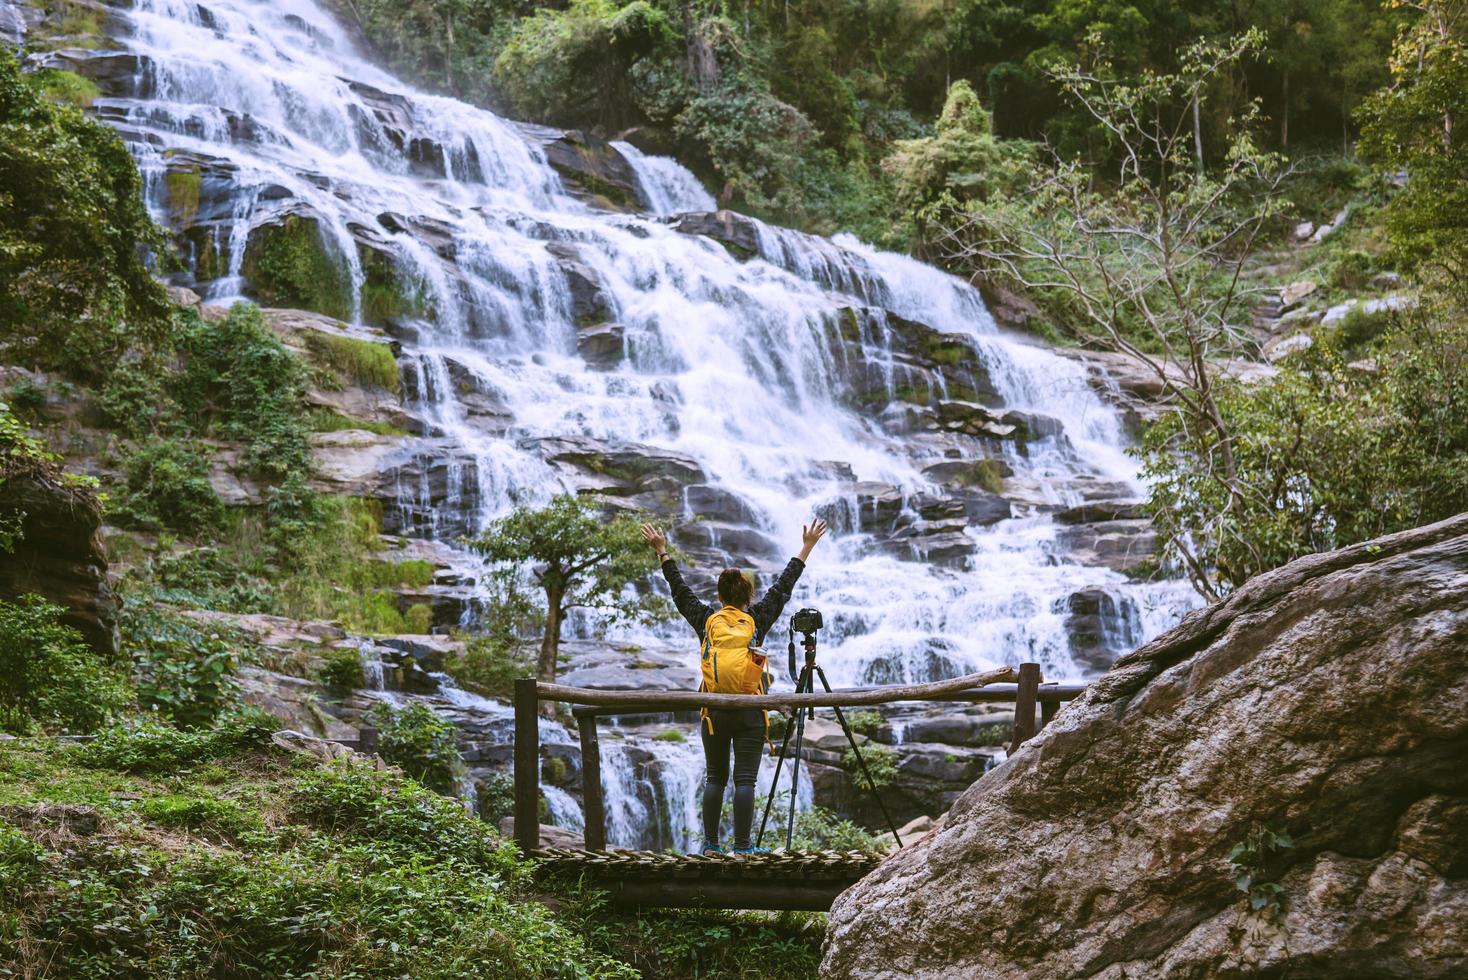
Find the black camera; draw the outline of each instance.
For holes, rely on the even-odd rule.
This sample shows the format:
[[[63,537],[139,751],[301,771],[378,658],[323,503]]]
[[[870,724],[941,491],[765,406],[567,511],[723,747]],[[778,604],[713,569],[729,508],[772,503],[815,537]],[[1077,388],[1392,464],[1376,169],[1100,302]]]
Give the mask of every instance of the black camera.
[[[793,631],[808,634],[814,633],[824,627],[821,611],[810,608],[803,608],[791,617],[790,626]]]

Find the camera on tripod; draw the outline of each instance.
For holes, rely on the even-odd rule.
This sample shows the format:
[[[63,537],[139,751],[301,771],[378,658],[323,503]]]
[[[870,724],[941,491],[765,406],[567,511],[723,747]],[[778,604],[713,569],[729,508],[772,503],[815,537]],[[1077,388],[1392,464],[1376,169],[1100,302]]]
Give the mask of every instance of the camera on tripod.
[[[820,611],[812,608],[803,608],[791,616],[790,627],[792,631],[807,634],[811,634],[823,628],[823,619]]]

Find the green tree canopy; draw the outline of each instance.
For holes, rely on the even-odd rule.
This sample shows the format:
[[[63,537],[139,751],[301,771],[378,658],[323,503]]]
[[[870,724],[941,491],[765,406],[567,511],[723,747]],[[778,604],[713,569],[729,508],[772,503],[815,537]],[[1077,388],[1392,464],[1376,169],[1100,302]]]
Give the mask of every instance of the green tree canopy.
[[[505,566],[495,578],[510,605],[527,578],[545,595],[545,623],[536,677],[545,682],[555,681],[560,640],[566,615],[572,609],[590,610],[605,624],[620,622],[650,622],[666,617],[669,608],[663,596],[631,588],[651,571],[650,557],[639,531],[640,517],[623,513],[609,519],[597,506],[573,493],[556,495],[543,507],[522,506],[492,522],[472,544],[478,553]]]
[[[142,202],[140,177],[132,157],[112,129],[86,118],[77,107],[48,102],[35,80],[23,75],[11,51],[0,46],[0,354],[7,360],[65,372],[86,381],[98,378],[129,348],[149,346],[167,331],[167,302],[163,288],[154,281],[144,261],[144,251],[162,242]]]

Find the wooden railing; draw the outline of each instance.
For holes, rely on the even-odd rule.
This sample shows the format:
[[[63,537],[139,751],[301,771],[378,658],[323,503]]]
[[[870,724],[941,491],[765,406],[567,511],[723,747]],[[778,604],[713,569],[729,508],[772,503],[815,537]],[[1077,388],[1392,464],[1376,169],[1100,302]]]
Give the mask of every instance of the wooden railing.
[[[514,832],[517,845],[527,854],[539,847],[540,748],[538,722],[541,701],[571,703],[580,740],[586,850],[606,850],[606,827],[596,718],[603,715],[658,714],[702,708],[763,709],[791,710],[809,707],[853,707],[908,701],[944,701],[978,703],[1011,702],[1015,704],[1013,737],[1008,750],[1013,752],[1053,718],[1062,703],[1080,696],[1084,684],[1043,684],[1039,664],[1025,662],[1017,669],[1005,668],[927,684],[852,689],[810,694],[731,695],[688,691],[616,691],[587,689],[520,679],[515,683],[514,802]]]

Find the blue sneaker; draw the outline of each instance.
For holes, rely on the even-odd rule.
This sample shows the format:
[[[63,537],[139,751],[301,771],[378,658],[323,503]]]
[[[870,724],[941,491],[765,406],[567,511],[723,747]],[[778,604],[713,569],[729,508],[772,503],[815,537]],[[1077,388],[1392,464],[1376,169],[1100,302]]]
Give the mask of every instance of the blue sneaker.
[[[717,844],[713,844],[705,842],[700,849],[698,853],[702,856],[721,856],[726,853],[723,847]]]
[[[751,846],[746,848],[734,848],[732,853],[737,854],[767,854],[772,852],[762,847]]]

